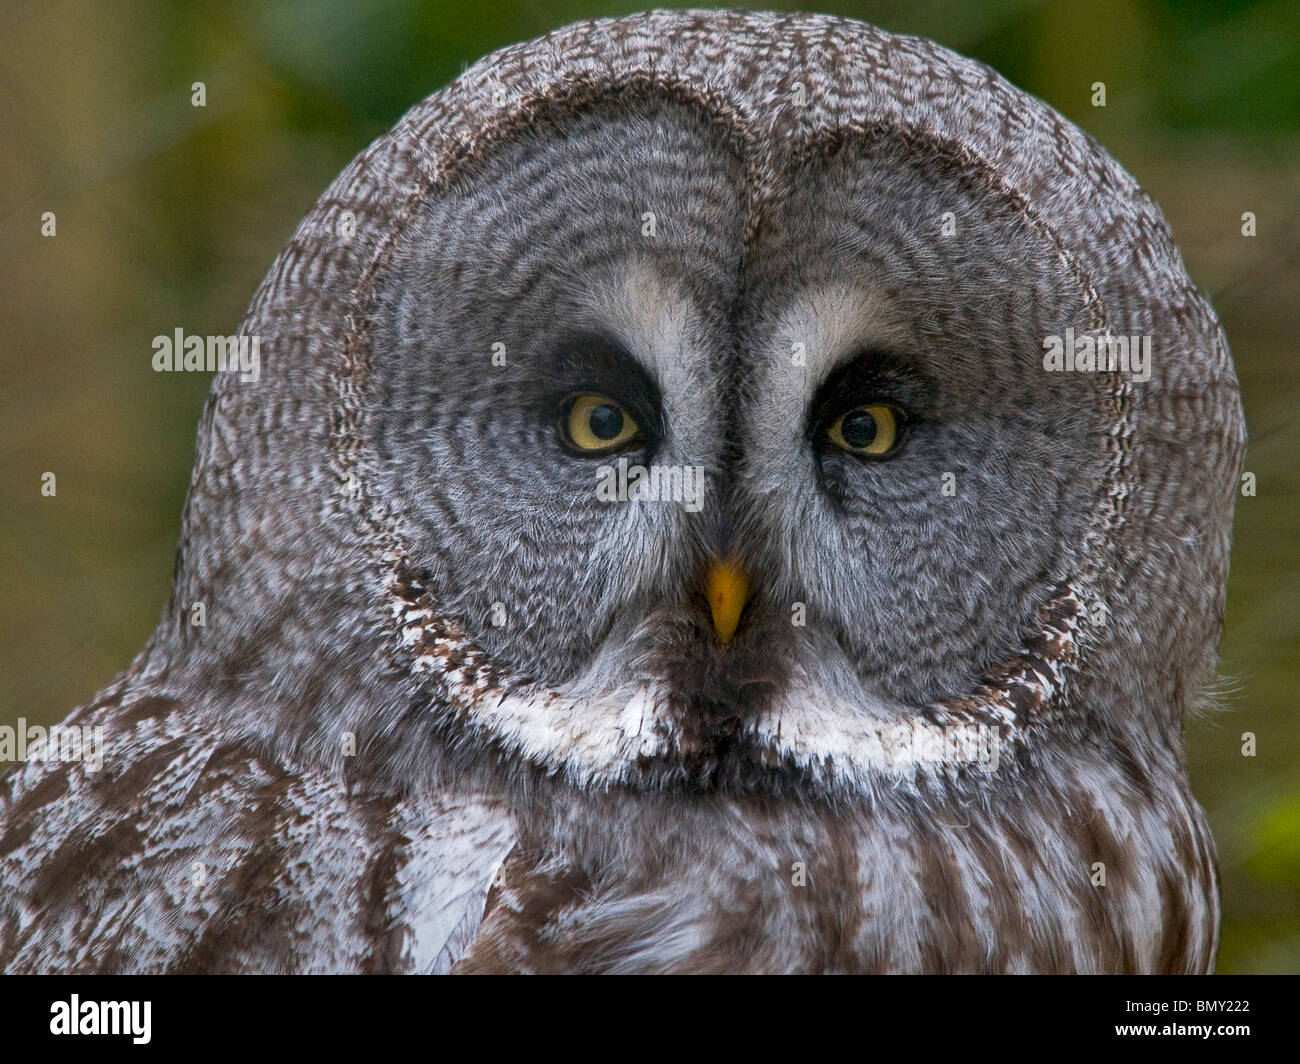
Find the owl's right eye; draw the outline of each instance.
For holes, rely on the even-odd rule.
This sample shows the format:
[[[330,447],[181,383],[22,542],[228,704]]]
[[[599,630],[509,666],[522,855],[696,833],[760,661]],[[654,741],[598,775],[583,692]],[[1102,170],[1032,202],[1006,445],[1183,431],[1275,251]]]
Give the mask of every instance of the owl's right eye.
[[[834,445],[847,452],[874,458],[888,457],[896,451],[900,443],[904,419],[901,409],[889,403],[872,403],[857,407],[839,416],[826,430],[827,436]]]
[[[642,429],[619,403],[602,395],[589,393],[581,393],[568,397],[561,405],[559,428],[561,438],[570,448],[586,454],[604,454],[624,448],[640,438]]]

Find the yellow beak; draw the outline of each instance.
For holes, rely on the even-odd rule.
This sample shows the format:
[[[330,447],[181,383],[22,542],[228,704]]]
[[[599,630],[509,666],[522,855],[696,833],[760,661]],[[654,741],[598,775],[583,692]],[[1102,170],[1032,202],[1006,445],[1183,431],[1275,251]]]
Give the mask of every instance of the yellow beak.
[[[706,591],[716,635],[721,643],[726,644],[733,638],[748,596],[749,584],[744,572],[734,563],[719,560],[713,562],[707,574]]]

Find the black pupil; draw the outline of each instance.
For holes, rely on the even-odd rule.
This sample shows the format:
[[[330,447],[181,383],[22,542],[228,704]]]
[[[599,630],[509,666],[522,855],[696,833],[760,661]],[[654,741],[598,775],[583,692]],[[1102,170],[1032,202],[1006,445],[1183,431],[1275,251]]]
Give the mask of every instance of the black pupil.
[[[868,446],[875,440],[878,431],[877,422],[874,416],[866,411],[857,411],[845,416],[841,425],[841,436],[850,447],[857,448],[864,448]]]
[[[602,404],[591,411],[589,418],[589,429],[596,438],[603,440],[610,440],[615,438],[622,432],[624,416],[621,410],[614,406],[606,404]]]

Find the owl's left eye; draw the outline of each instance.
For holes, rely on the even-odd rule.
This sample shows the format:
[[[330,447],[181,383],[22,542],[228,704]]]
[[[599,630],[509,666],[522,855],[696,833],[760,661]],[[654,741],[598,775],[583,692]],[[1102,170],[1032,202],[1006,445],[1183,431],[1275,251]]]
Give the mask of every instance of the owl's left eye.
[[[603,454],[622,448],[639,438],[642,429],[618,402],[599,394],[583,393],[568,397],[561,405],[559,424],[561,436],[570,447],[584,453]]]
[[[859,406],[840,415],[825,430],[831,442],[845,451],[874,458],[886,457],[895,453],[901,443],[904,416],[902,410],[891,404],[873,403]]]

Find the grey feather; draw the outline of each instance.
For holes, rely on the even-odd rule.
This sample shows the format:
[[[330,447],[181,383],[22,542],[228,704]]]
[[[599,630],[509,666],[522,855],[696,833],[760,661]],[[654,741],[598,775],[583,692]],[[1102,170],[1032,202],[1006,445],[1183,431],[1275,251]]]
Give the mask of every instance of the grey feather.
[[[1219,925],[1213,842],[1186,780],[1181,720],[1214,668],[1244,430],[1235,375],[1216,316],[1190,282],[1158,208],[1092,139],[985,67],[931,44],[834,17],[724,12],[664,12],[576,25],[490,56],[410,112],[345,170],[308,215],[255,294],[241,332],[262,338],[263,372],[257,384],[219,375],[204,413],[171,599],[156,633],[131,668],[70,719],[108,730],[103,773],[57,763],[22,765],[0,790],[0,966],[11,971],[1209,971]],[[705,507],[597,500],[592,459],[567,452],[556,437],[556,398],[593,379],[632,389],[646,406],[645,461],[705,470]],[[910,410],[906,443],[889,461],[867,462],[825,447],[815,410],[847,372]],[[1046,373],[1046,336],[1148,335],[1152,375]],[[743,556],[754,585],[734,643],[714,640],[700,577],[714,555]],[[895,757],[899,728],[980,730],[1002,751],[996,772],[954,758]]]

